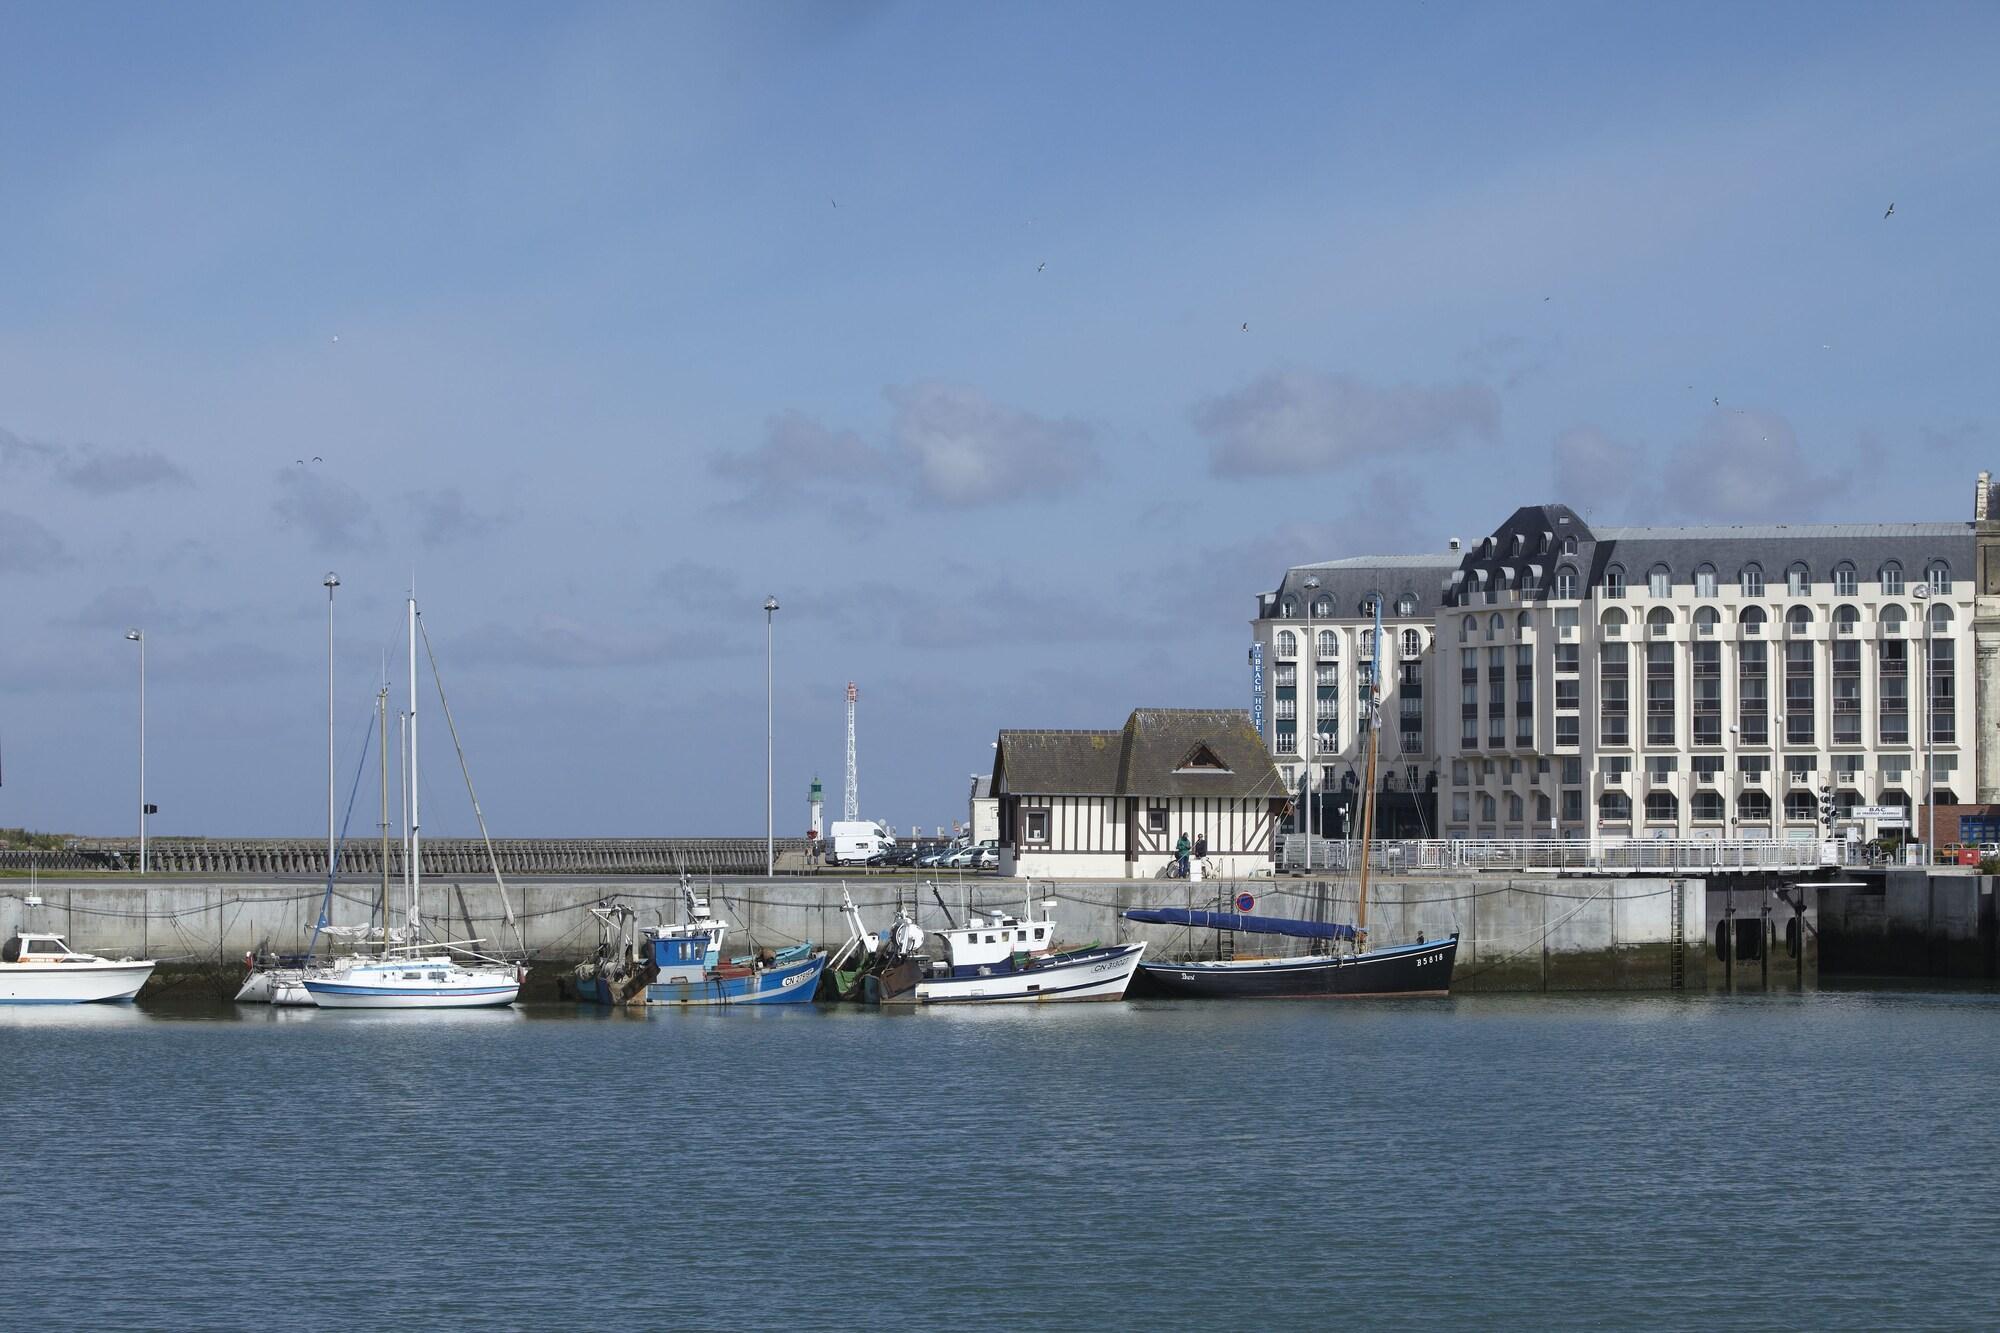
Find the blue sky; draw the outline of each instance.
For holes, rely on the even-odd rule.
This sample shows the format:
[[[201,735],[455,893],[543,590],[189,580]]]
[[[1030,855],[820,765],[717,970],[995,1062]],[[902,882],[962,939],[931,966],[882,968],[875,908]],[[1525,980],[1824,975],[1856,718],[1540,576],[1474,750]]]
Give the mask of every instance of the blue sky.
[[[763,826],[763,596],[778,595],[778,828],[797,833],[811,776],[839,792],[844,682],[860,681],[863,809],[903,825],[949,822],[1000,726],[1116,726],[1132,706],[1244,704],[1251,598],[1298,560],[1424,549],[1493,528],[1517,504],[1561,499],[1604,521],[1907,520],[1967,517],[1974,471],[1989,465],[2000,106],[1990,87],[2000,12],[1983,5],[1454,6],[1389,6],[0,6],[0,825],[117,833],[132,824],[136,671],[126,627],[149,633],[150,779],[159,833],[312,833],[324,818],[324,572],[339,571],[337,700],[342,772],[351,774],[385,651],[400,692],[401,600],[413,570],[484,805],[496,835],[753,833]],[[472,830],[448,753],[431,746],[429,829]]]

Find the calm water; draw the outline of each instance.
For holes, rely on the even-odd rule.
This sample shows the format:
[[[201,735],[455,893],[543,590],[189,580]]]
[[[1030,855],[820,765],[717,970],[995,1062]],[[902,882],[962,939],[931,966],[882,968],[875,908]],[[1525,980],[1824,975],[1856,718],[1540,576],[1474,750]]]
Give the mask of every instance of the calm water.
[[[0,1010],[1,1253],[10,1255],[6,1326],[376,1328],[905,1327],[941,1323],[996,1328],[1518,1325],[1994,1326],[1989,1264],[2000,1241],[2000,995],[1901,992],[1713,999],[1472,999],[1411,1003],[1135,1004],[920,1013],[746,1011],[610,1017],[553,1008],[450,1016],[223,1009],[176,1018],[130,1009]]]

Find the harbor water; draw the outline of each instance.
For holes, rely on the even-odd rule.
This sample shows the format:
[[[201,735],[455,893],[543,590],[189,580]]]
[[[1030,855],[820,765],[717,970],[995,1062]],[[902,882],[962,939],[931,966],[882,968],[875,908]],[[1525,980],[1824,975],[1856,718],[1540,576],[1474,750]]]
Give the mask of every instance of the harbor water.
[[[0,1011],[0,1137],[7,1163],[0,1247],[12,1256],[11,1327],[927,1327],[1030,1329],[1200,1327],[1991,1327],[1995,1303],[1983,1273],[2000,1240],[2000,994],[1859,990],[1798,994],[1268,1004],[1147,1002],[935,1012],[792,1009],[611,1014],[550,1005],[460,1014],[111,1006]]]

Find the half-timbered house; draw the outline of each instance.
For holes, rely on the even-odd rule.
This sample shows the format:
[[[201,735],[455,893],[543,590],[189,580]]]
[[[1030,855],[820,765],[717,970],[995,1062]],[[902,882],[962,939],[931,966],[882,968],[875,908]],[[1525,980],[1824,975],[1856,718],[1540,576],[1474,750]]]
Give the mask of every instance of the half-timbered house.
[[[1191,842],[1205,837],[1210,868],[1217,876],[1237,876],[1268,870],[1273,862],[1275,829],[1287,802],[1281,779],[1264,744],[1243,710],[1135,709],[1121,730],[1004,730],[999,733],[991,788],[998,800],[1001,873],[1023,876],[1149,878],[1164,874],[1183,832]]]

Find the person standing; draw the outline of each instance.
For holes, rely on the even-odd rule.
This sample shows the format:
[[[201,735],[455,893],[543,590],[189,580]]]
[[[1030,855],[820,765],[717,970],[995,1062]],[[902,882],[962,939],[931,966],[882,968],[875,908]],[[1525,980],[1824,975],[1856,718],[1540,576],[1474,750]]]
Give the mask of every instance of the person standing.
[[[1193,846],[1192,853],[1195,860],[1205,862],[1208,854],[1208,845],[1205,832],[1201,832],[1196,835]]]
[[[1192,845],[1186,831],[1181,831],[1176,846],[1176,859],[1180,876],[1186,878],[1188,871],[1188,864]]]

